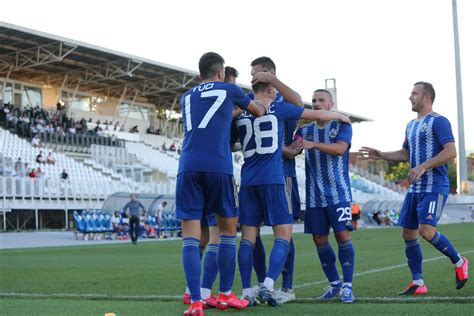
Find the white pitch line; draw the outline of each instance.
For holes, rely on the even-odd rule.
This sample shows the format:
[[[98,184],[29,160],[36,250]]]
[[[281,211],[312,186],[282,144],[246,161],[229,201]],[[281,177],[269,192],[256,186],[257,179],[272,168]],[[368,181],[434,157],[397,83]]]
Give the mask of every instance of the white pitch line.
[[[451,301],[474,301],[474,296],[458,296],[454,297],[438,296],[418,296],[416,297],[411,296],[407,297],[356,297],[354,301],[365,302],[405,302],[410,301],[408,302],[431,301],[444,301],[442,302]],[[295,299],[298,302],[327,302],[325,301],[320,301],[313,297],[303,297]]]
[[[378,269],[374,269],[362,272],[356,273],[352,276],[356,277],[375,273],[382,272],[386,271],[400,268],[407,267],[407,263],[402,263],[404,264],[400,264],[386,267]],[[319,281],[309,282],[294,286],[294,289],[307,287],[315,285],[328,283],[328,281],[326,280],[321,280]],[[426,263],[443,259],[444,258],[448,258],[445,256],[439,256],[441,257],[436,257],[424,260],[423,259],[423,263]],[[469,251],[461,252],[461,254],[465,254],[474,253],[474,249]]]
[[[57,293],[17,293],[13,292],[7,293],[0,293],[0,297],[23,298],[52,298],[56,299],[60,298],[65,299],[89,299],[126,300],[149,301],[177,301],[181,300],[181,296],[163,295],[116,295],[94,294]],[[419,301],[474,301],[474,296],[458,296],[454,297],[440,296],[413,297],[357,297],[355,301],[366,302],[396,302]],[[298,297],[295,302],[316,302],[327,303],[324,301],[319,301],[312,297]]]
[[[165,295],[118,295],[96,294],[59,293],[27,293],[5,292],[0,292],[0,297],[11,297],[34,298],[69,298],[92,299],[124,300],[167,301],[181,300],[181,296]],[[357,297],[357,301],[376,302],[390,301],[394,302],[419,301],[474,301],[474,296],[458,297],[455,297],[373,297]],[[354,277],[386,271],[404,267],[406,267],[407,263],[376,269],[374,269],[354,274]],[[327,280],[322,280],[320,281],[310,282],[297,285],[293,288],[301,288],[320,284],[327,283]],[[436,261],[447,257],[441,256],[423,260],[424,263]],[[315,298],[307,297],[297,298],[297,301],[316,301]],[[461,254],[465,254],[474,253],[474,249],[469,251],[461,252]]]

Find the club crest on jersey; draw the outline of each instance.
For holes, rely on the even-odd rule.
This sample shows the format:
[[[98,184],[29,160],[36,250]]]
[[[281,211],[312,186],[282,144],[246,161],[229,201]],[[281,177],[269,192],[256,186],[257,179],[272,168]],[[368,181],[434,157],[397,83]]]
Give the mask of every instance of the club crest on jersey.
[[[329,131],[329,136],[330,138],[334,138],[336,137],[338,132],[337,129],[334,128]]]
[[[420,130],[420,132],[426,132],[428,129],[428,124],[426,123],[422,123]]]

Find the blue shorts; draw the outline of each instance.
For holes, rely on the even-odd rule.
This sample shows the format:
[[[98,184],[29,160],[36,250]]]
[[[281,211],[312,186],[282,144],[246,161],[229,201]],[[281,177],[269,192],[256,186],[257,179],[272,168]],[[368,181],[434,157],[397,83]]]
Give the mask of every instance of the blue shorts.
[[[296,220],[300,218],[301,206],[301,202],[299,193],[298,189],[298,185],[297,178],[295,177],[290,177],[289,176],[285,177],[285,179],[286,184],[285,185],[287,196],[288,201],[292,201],[289,203],[290,211],[293,215],[293,218]]]
[[[201,218],[201,227],[207,227],[216,226],[217,224],[217,222],[215,214],[209,214],[205,215],[204,213],[202,220]]]
[[[240,188],[239,199],[240,210],[239,223],[242,225],[255,226],[259,228],[263,220],[265,225],[272,226],[276,225],[289,224],[293,223],[293,217],[290,212],[286,196],[285,186],[281,184],[268,184],[266,185],[259,185],[244,187]]]
[[[437,193],[407,193],[402,207],[400,211],[399,224],[401,227],[409,229],[418,229],[419,224],[428,224],[435,227],[437,224],[440,218],[447,199],[447,196]]]
[[[304,223],[305,227],[304,231],[306,234],[321,235],[329,235],[330,228],[332,227],[335,232],[343,231],[345,230],[352,231],[353,229],[352,221],[351,202],[344,202],[336,205],[324,207],[310,208],[306,210]]]
[[[235,183],[232,175],[220,173],[198,172],[183,172],[177,175],[176,194],[176,214],[178,219],[191,220],[202,220],[203,214],[216,213],[226,218],[238,216],[237,204],[238,202]]]

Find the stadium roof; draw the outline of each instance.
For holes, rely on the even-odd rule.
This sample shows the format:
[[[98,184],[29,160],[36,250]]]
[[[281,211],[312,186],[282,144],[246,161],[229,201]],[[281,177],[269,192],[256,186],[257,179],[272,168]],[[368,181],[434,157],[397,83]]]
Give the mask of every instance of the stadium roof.
[[[113,97],[129,100],[146,98],[147,102],[155,104],[157,108],[174,108],[182,94],[199,83],[199,76],[197,72],[93,45],[3,22],[0,22],[0,77],[49,86],[57,86],[65,89],[88,92],[95,95]],[[368,121],[369,119],[356,115],[347,113],[354,122]],[[248,90],[249,86],[241,85],[244,89]],[[311,104],[306,102],[307,108]]]

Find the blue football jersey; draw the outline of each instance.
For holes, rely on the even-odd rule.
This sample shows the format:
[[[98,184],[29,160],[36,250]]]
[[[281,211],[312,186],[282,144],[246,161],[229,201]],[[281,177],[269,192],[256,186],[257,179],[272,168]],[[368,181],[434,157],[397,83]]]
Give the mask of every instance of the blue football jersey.
[[[309,141],[324,143],[335,143],[338,141],[343,141],[350,145],[344,154],[341,156],[327,154],[315,149],[305,149],[305,155],[306,191],[306,204],[308,208],[324,207],[331,206],[344,202],[352,202],[352,196],[348,169],[349,163],[349,149],[351,144],[352,134],[352,125],[338,121],[331,121],[323,127],[319,127],[316,123],[306,124],[297,130],[296,134]]]
[[[250,102],[249,98],[241,88],[237,85],[220,82],[208,82],[197,86],[185,93],[180,100],[185,134],[179,164],[178,173],[187,171],[210,172],[233,174],[233,167],[230,145],[230,130],[232,118],[232,111],[235,104],[245,110]]]
[[[413,168],[430,159],[440,153],[443,149],[443,145],[449,142],[454,142],[454,139],[450,123],[446,118],[434,112],[428,114],[419,120],[415,119],[409,122],[406,129],[405,140],[402,147],[409,151],[410,166]],[[448,175],[447,164],[446,164],[427,170],[416,183],[410,185],[409,192],[418,193],[428,193],[432,192],[441,194],[448,195],[450,186]]]
[[[289,103],[283,102],[273,102],[268,109],[266,114],[262,117],[256,118],[244,110],[238,118],[237,123],[244,159],[241,175],[241,186],[247,186],[267,184],[284,184],[282,156],[283,126],[286,119],[298,120],[301,116],[304,109]]]
[[[293,142],[293,137],[297,124],[298,120],[288,119],[290,120],[285,121],[284,125],[283,134],[283,145],[288,146]],[[283,159],[283,164],[284,176],[296,177],[296,165],[294,159]],[[282,95],[278,92],[275,98],[275,102],[286,102]],[[254,94],[249,92],[248,96],[253,100],[254,98]]]

